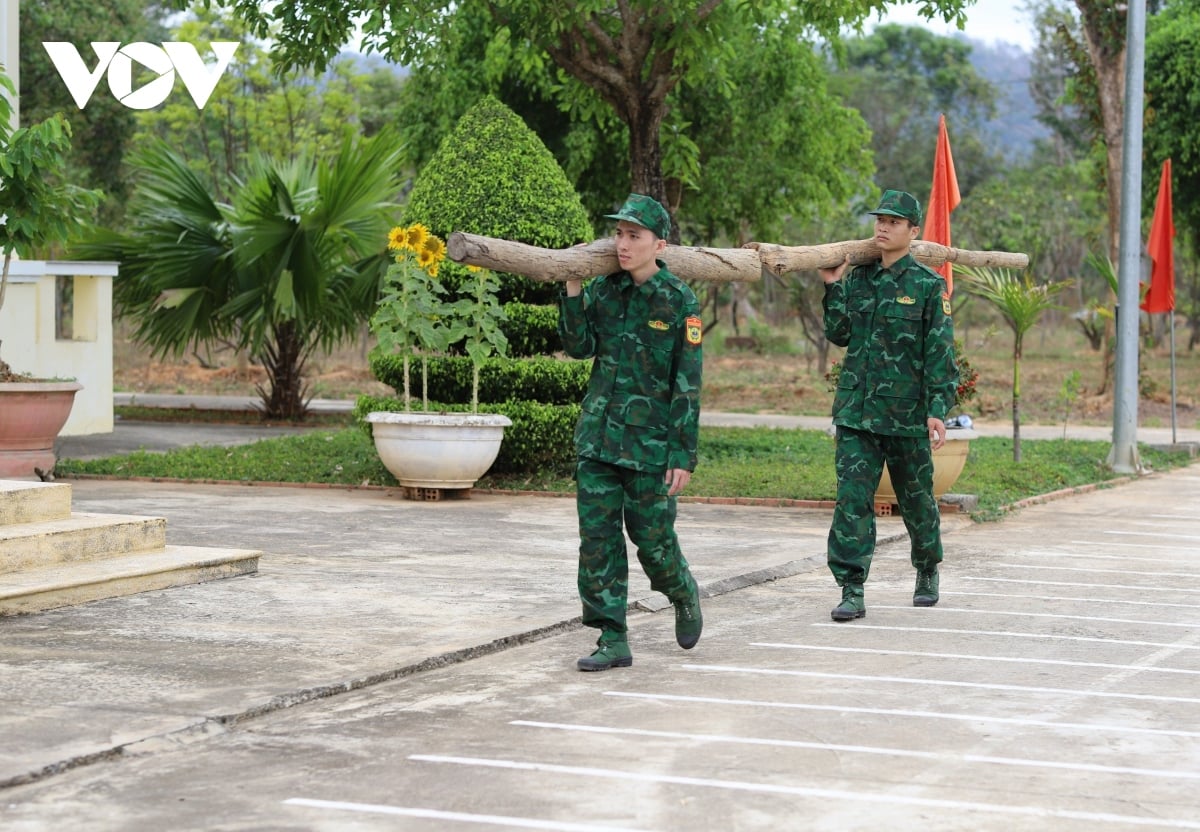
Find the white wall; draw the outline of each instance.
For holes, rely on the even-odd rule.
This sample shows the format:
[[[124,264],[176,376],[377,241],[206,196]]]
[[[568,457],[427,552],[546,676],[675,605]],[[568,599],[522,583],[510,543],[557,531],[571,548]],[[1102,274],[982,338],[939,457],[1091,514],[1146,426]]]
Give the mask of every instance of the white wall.
[[[15,371],[37,377],[78,381],[84,388],[77,393],[71,415],[60,434],[75,435],[113,432],[114,427],[113,406],[113,372],[112,281],[118,272],[116,263],[23,260],[12,262],[6,299],[0,311],[0,355]],[[74,279],[74,304],[70,337],[59,339],[56,330],[56,280],[60,275]]]

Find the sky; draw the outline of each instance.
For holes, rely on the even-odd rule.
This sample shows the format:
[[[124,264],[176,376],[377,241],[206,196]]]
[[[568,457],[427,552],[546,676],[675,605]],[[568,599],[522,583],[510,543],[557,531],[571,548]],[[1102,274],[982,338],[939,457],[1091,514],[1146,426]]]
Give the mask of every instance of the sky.
[[[966,10],[967,20],[963,33],[975,40],[991,43],[1004,42],[1013,44],[1032,52],[1034,45],[1033,25],[1030,15],[1013,0],[978,0]],[[906,3],[891,8],[881,22],[923,26],[938,34],[949,35],[959,31],[953,24],[946,24],[939,19],[933,22],[926,21],[917,14],[917,4]],[[866,27],[871,28],[877,21],[873,17]]]

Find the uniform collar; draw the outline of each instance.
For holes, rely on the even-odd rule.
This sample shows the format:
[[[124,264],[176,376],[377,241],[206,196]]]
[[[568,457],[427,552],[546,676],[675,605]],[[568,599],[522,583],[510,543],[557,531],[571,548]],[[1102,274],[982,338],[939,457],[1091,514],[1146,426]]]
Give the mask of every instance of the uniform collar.
[[[916,262],[912,255],[911,250],[894,262],[890,267],[884,267],[881,260],[875,261],[875,274],[886,273],[892,276],[898,276],[906,270],[916,265]]]

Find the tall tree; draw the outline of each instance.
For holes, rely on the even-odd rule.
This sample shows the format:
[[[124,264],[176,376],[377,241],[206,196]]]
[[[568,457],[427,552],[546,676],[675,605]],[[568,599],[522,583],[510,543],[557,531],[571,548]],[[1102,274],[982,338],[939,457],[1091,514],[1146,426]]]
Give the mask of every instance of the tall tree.
[[[1200,63],[1200,0],[1176,0],[1150,21],[1146,43],[1146,91],[1148,108],[1145,133],[1146,169],[1154,170],[1168,157],[1172,161],[1174,211],[1185,231],[1178,242],[1195,244],[1200,238],[1200,76],[1195,69]],[[1192,331],[1189,348],[1193,348],[1200,339],[1200,275],[1189,269],[1176,269],[1178,310],[1187,314]],[[1156,198],[1153,187],[1144,190],[1148,201]]]
[[[233,186],[256,151],[268,147],[277,158],[298,157],[304,154],[328,157],[338,152],[347,125],[355,125],[363,136],[373,135],[387,116],[369,114],[367,96],[395,95],[403,82],[392,72],[370,73],[350,58],[337,58],[320,75],[301,69],[280,73],[268,49],[247,34],[245,25],[235,18],[205,12],[183,20],[170,32],[170,39],[196,44],[204,55],[212,41],[237,41],[240,45],[204,109],[197,109],[188,96],[173,96],[158,108],[137,113],[135,141],[160,140],[175,149],[213,188]],[[231,200],[234,194],[217,191],[218,200]]]
[[[79,110],[41,43],[66,40],[86,52],[89,41],[160,41],[165,40],[164,5],[150,0],[56,0],[52,2],[26,2],[20,3],[21,119],[35,123],[61,112],[71,127],[75,147],[67,171],[76,183],[105,192],[100,218],[104,221],[118,221],[130,196],[124,162],[136,129],[136,114],[107,93],[107,87],[102,84],[83,110]]]
[[[521,40],[520,55],[531,72],[544,73],[550,64],[559,68],[575,90],[575,109],[584,114],[604,110],[614,112],[626,128],[629,145],[629,181],[632,189],[668,202],[660,131],[666,122],[670,92],[728,58],[726,38],[731,28],[792,14],[817,36],[836,40],[845,26],[858,27],[869,14],[886,9],[887,0],[829,0],[819,3],[773,0],[755,3],[703,0],[663,3],[656,0],[431,0],[420,4],[350,0],[332,5],[325,0],[297,0],[289,3],[263,4],[255,0],[204,0],[219,5],[231,4],[259,37],[271,37],[286,64],[313,64],[319,69],[347,43],[360,25],[365,49],[379,51],[403,64],[441,65],[443,43],[465,17],[483,11],[497,27],[506,28]],[[962,22],[969,0],[919,0],[923,15]]]
[[[947,114],[961,190],[964,195],[1001,168],[1001,159],[987,150],[980,137],[983,121],[994,113],[997,90],[976,72],[970,61],[971,45],[958,38],[940,36],[920,27],[889,24],[878,27],[869,35],[847,41],[845,68],[835,74],[832,87],[862,114],[871,129],[871,142],[876,168],[875,182],[881,189],[896,188],[911,191],[923,200],[929,194],[939,112]]]

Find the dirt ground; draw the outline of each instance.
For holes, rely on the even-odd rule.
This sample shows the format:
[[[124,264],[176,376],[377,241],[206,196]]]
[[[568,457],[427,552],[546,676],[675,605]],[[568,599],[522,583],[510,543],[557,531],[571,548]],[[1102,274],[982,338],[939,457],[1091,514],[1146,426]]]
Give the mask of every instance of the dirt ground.
[[[829,412],[832,396],[811,355],[796,353],[761,355],[751,352],[724,351],[715,345],[706,355],[703,408],[712,411],[754,412],[820,416]],[[1065,418],[1075,424],[1107,424],[1112,420],[1112,391],[1099,392],[1102,375],[1100,357],[1069,332],[1028,345],[1021,362],[1022,416],[1023,423],[1061,424]],[[261,367],[240,363],[227,354],[211,356],[204,361],[193,355],[178,361],[155,361],[125,334],[118,336],[114,348],[114,384],[117,391],[132,392],[256,395],[256,386],[267,382]],[[361,394],[386,395],[393,390],[373,378],[368,369],[367,348],[360,344],[311,359],[308,369],[309,392],[316,398],[352,399]],[[995,418],[1011,417],[1013,372],[1010,340],[996,338],[967,350],[972,363],[980,373],[978,398],[965,410],[972,415]],[[1143,353],[1143,395],[1138,404],[1139,423],[1147,427],[1171,425],[1169,353],[1161,348]],[[1176,420],[1180,427],[1200,427],[1200,353],[1178,353]],[[1063,384],[1072,370],[1079,370],[1079,391],[1072,399]]]

